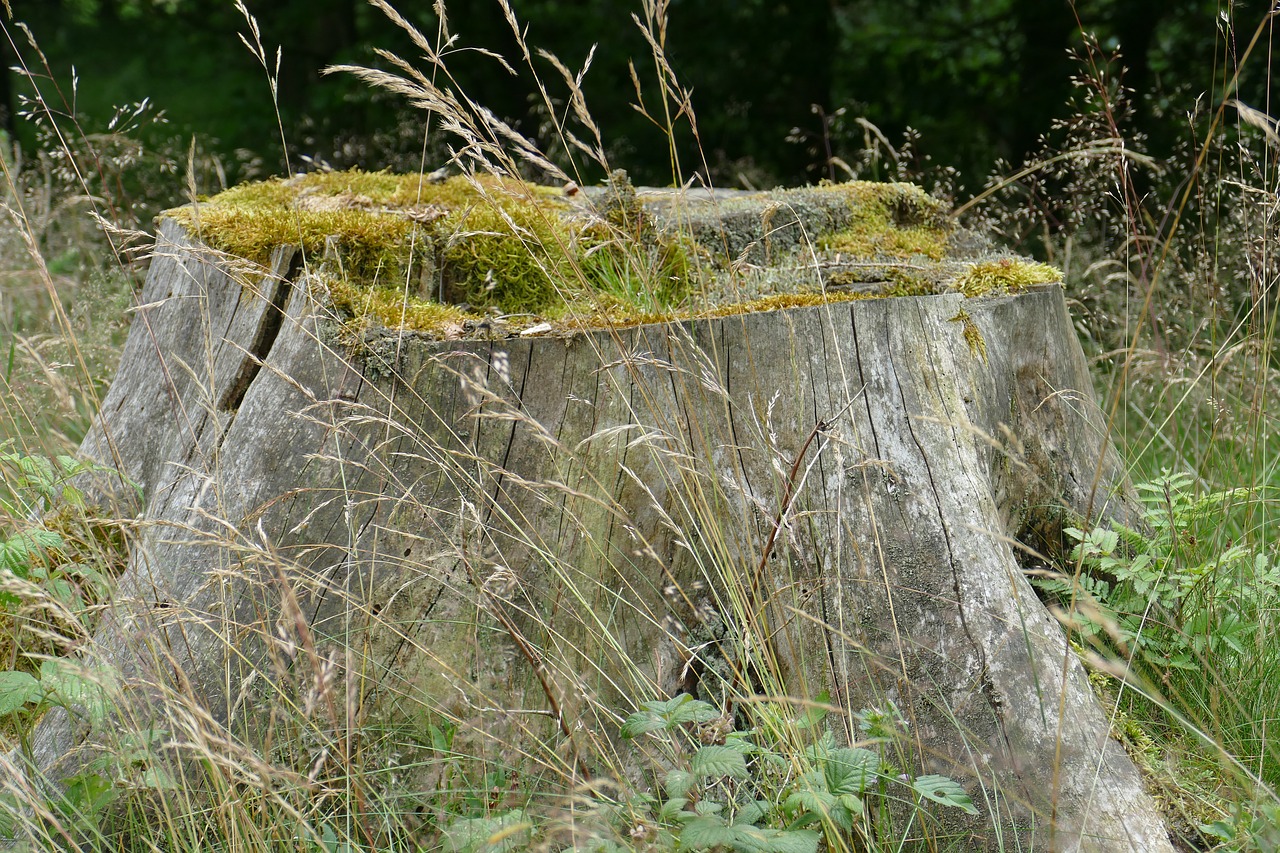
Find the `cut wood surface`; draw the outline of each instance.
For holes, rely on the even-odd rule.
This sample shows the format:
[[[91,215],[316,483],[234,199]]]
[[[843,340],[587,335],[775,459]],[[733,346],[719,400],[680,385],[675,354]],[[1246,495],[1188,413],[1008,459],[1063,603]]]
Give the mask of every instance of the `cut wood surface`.
[[[691,691],[710,701],[741,693],[760,705],[828,696],[837,737],[857,740],[854,712],[897,707],[907,724],[897,750],[906,771],[950,775],[974,798],[979,817],[945,815],[949,832],[966,833],[972,849],[1013,849],[1170,851],[1162,822],[1059,627],[1022,573],[1064,524],[1126,513],[1123,470],[1110,444],[1059,285],[969,300],[957,294],[863,300],[553,337],[441,341],[391,330],[369,333],[356,352],[336,343],[321,291],[293,249],[277,250],[269,273],[246,288],[224,260],[166,222],[118,373],[83,452],[141,486],[140,522],[128,569],[95,641],[101,655],[136,688],[136,717],[164,690],[188,693],[235,736],[252,740],[270,718],[272,697],[294,685],[299,696],[326,666],[349,700],[330,712],[353,733],[363,715],[394,714],[398,697],[411,697],[459,723],[459,736],[494,754],[560,738],[566,775],[602,773],[593,735],[610,735],[639,701]],[[70,766],[96,736],[51,713],[37,730],[37,751],[50,774]]]

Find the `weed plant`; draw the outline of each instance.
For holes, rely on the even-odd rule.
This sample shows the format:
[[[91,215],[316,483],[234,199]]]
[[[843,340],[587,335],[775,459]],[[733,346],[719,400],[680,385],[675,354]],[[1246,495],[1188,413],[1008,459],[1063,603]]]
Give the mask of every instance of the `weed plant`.
[[[1187,145],[1165,162],[1152,161],[1126,123],[1135,94],[1123,86],[1123,59],[1086,38],[1080,51],[1074,117],[1052,129],[1036,162],[992,181],[972,216],[1063,269],[1100,393],[1110,411],[1112,436],[1125,452],[1147,509],[1140,529],[1073,530],[1072,562],[1041,582],[1063,606],[1063,619],[1091,651],[1101,678],[1110,679],[1116,713],[1132,715],[1149,735],[1145,760],[1156,778],[1169,781],[1172,801],[1187,804],[1204,821],[1202,843],[1233,850],[1271,849],[1275,843],[1276,739],[1269,722],[1279,662],[1274,652],[1276,431],[1275,268],[1273,225],[1277,210],[1274,120],[1233,99],[1234,83],[1248,65],[1269,62],[1268,19],[1249,20],[1235,7],[1222,11],[1221,65],[1213,70],[1214,89],[1187,102]]]
[[[0,421],[0,730],[16,748],[0,761],[0,835],[35,849],[116,850],[734,850],[767,851],[963,849],[940,828],[939,814],[976,808],[952,780],[925,773],[893,703],[830,715],[827,697],[787,697],[766,653],[738,656],[715,636],[690,637],[685,647],[720,703],[665,693],[636,661],[605,691],[584,691],[579,628],[617,660],[628,653],[605,620],[564,628],[529,610],[511,570],[491,559],[485,516],[508,507],[463,503],[452,522],[471,532],[456,558],[465,571],[452,592],[472,603],[475,626],[506,634],[519,657],[506,667],[532,673],[529,694],[552,711],[504,712],[502,731],[485,732],[467,722],[499,699],[465,694],[452,705],[394,682],[383,706],[364,703],[368,638],[419,643],[396,617],[353,597],[348,616],[362,627],[327,641],[307,624],[298,605],[327,581],[229,523],[162,534],[203,538],[267,578],[258,590],[279,620],[235,626],[267,651],[226,675],[269,715],[267,731],[246,732],[212,716],[188,686],[147,682],[97,663],[93,636],[126,553],[147,535],[120,520],[128,508],[85,504],[79,490],[84,465],[67,456],[85,433],[121,341],[138,276],[123,239],[174,183],[176,161],[131,148],[127,128],[105,137],[53,119],[67,112],[39,88],[27,114],[47,130],[34,160],[6,146],[0,254],[11,266],[0,294],[4,411]],[[1070,562],[1033,570],[1095,668],[1117,725],[1176,813],[1185,839],[1233,850],[1275,849],[1280,776],[1270,718],[1280,674],[1272,634],[1280,587],[1274,536],[1275,412],[1274,220],[1278,210],[1273,125],[1216,91],[1213,110],[1190,115],[1195,142],[1178,161],[1156,165],[1124,131],[1126,92],[1096,45],[1084,44],[1076,119],[1054,131],[1041,158],[995,179],[967,215],[1063,268],[1113,425],[1148,499],[1145,521],[1130,528],[1072,531]],[[488,193],[481,176],[535,175],[565,183],[581,182],[577,162],[610,173],[605,144],[581,94],[581,74],[543,54],[556,79],[538,86],[560,148],[545,154],[471,99],[448,75],[453,42],[441,4],[439,32],[425,36],[377,0],[372,3],[403,27],[425,66],[379,51],[388,69],[341,67],[426,109],[429,147],[448,139],[455,169]],[[675,461],[670,481],[636,486],[681,494],[680,511],[664,520],[689,549],[699,584],[647,592],[732,614],[745,627],[737,652],[764,631],[749,594],[758,548],[749,486],[719,478],[703,444],[685,438],[639,400],[633,419],[652,428],[635,445]],[[55,713],[114,721],[97,754],[58,790],[23,772],[35,719]],[[672,137],[698,131],[693,102],[664,56],[667,4],[648,0],[635,20],[652,48],[654,88],[637,86],[638,108]],[[861,122],[861,150],[839,153],[825,143],[824,172],[935,180],[943,193],[955,189],[955,174],[921,174],[910,152]],[[656,300],[662,287],[634,271],[654,268],[619,228],[597,261],[612,265],[623,297]],[[548,542],[522,541],[533,563],[587,603],[601,596]],[[337,431],[377,426],[387,439],[410,434],[390,401],[385,411],[353,411],[332,422]],[[455,455],[442,463],[472,493],[485,493],[498,473]],[[247,41],[276,91],[271,54],[246,10]],[[1249,52],[1225,55],[1224,80],[1267,50],[1251,42]],[[708,167],[679,161],[672,145],[672,181],[679,186]],[[525,63],[539,57],[504,3]],[[480,404],[490,392],[459,369],[459,385]],[[566,292],[599,270],[557,270]],[[575,500],[563,484],[531,489],[545,500]],[[187,160],[189,192],[205,180],[194,151]],[[426,572],[430,535],[405,562]],[[136,693],[145,692],[154,714],[133,721]],[[747,670],[763,690],[743,691]],[[746,701],[772,691],[777,703]],[[826,729],[839,717],[839,743]]]

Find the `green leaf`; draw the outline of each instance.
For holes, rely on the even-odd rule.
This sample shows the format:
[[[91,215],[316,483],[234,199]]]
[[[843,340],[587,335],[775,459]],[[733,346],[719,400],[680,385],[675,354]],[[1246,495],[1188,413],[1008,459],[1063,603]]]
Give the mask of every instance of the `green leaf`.
[[[1115,552],[1119,542],[1119,535],[1113,530],[1107,530],[1105,531],[1098,531],[1097,542],[1102,552],[1109,555]]]
[[[806,830],[775,830],[769,838],[768,846],[764,848],[767,853],[816,853],[821,837],[817,832]]]
[[[45,699],[52,704],[63,707],[74,713],[82,713],[92,721],[102,720],[108,709],[108,698],[105,690],[107,675],[103,672],[90,673],[66,661],[55,659],[48,659],[42,662],[40,669],[40,680],[45,692]]]
[[[688,799],[682,796],[678,796],[665,801],[660,808],[658,815],[659,819],[665,822],[675,821],[688,803]]]
[[[860,794],[867,789],[878,770],[880,765],[879,754],[863,748],[841,748],[832,752],[823,765],[825,780],[828,791],[834,794]]]
[[[967,813],[973,815],[979,814],[970,797],[957,782],[947,777],[938,775],[927,775],[916,778],[913,786],[914,790],[922,796],[932,801],[948,807],[958,808]]]
[[[833,733],[829,731],[823,731],[817,743],[806,746],[803,753],[807,762],[811,764],[819,764],[830,752],[836,748],[836,744]]]
[[[887,707],[881,708],[864,708],[855,714],[859,727],[867,736],[871,740],[893,740],[901,735],[907,724],[900,711],[891,700],[887,700]]]
[[[757,824],[774,810],[774,804],[766,800],[753,800],[742,807],[737,816],[735,822],[741,824]]]
[[[0,793],[0,838],[11,838],[16,832],[20,817],[25,811],[14,793]]]
[[[154,791],[169,791],[180,790],[184,787],[175,779],[173,775],[163,768],[152,767],[147,769],[142,773],[141,782],[143,786]]]
[[[39,681],[28,673],[13,671],[0,672],[0,717],[10,714],[20,709],[29,702],[37,702],[44,695]]]
[[[820,836],[815,832],[803,830],[783,830],[771,828],[762,828],[740,824],[733,824],[730,828],[735,831],[735,835],[729,843],[737,853],[815,853]]]
[[[755,755],[764,751],[753,739],[756,734],[755,730],[729,732],[726,736],[724,746],[733,749],[746,756]]]
[[[55,804],[63,814],[79,817],[93,823],[97,815],[119,797],[122,791],[112,785],[110,780],[97,773],[87,772],[75,775],[66,781],[61,800]]]
[[[810,728],[824,720],[829,713],[829,708],[824,706],[830,705],[830,692],[824,689],[815,697],[814,704],[806,707],[803,713],[797,717],[794,723],[797,729],[803,730]]]
[[[706,722],[719,716],[715,709],[708,703],[694,699],[688,694],[681,694],[669,700],[653,700],[642,703],[640,710],[630,715],[621,727],[621,733],[624,738],[633,738],[648,732],[662,730],[670,730],[688,722]]]
[[[790,815],[797,815],[803,813],[810,813],[820,816],[825,816],[830,813],[836,801],[835,797],[830,793],[824,790],[806,787],[801,787],[789,795],[783,804],[784,811]]]
[[[685,824],[680,833],[680,850],[699,850],[713,848],[721,845],[730,847],[738,836],[737,830],[726,824],[723,818],[713,815],[697,817]]]
[[[523,810],[514,809],[494,817],[458,819],[448,825],[444,831],[443,848],[447,853],[511,853],[515,851],[528,849],[532,824],[526,819]]]
[[[33,566],[47,564],[51,559],[51,552],[64,548],[64,538],[56,532],[37,528],[32,530],[23,531],[0,543],[0,570],[8,570],[21,579],[28,577]]]
[[[732,828],[736,830],[736,836],[730,843],[734,850],[740,853],[816,853],[821,836],[817,833],[809,830],[780,829],[752,827],[735,824]]]
[[[625,720],[620,730],[621,736],[627,739],[632,739],[649,732],[667,729],[667,722],[659,716],[642,712],[633,713]]]
[[[837,797],[837,803],[853,816],[861,816],[865,810],[865,804],[861,798],[853,794],[842,794]]]
[[[663,787],[668,797],[684,797],[696,780],[693,774],[680,769],[671,769],[663,779]]]
[[[718,711],[710,704],[701,700],[696,700],[687,694],[682,694],[669,701],[676,705],[668,713],[672,726],[690,722],[698,723],[711,721],[720,716]]]
[[[1198,828],[1200,832],[1223,841],[1231,841],[1235,839],[1236,834],[1234,826],[1229,822],[1220,820],[1210,824],[1201,824]]]
[[[747,767],[745,757],[740,751],[726,746],[702,746],[694,755],[690,763],[691,773],[700,778],[730,777],[743,780],[747,775]]]
[[[84,603],[80,597],[78,588],[63,577],[55,577],[42,584],[49,595],[69,611],[76,613],[83,609]]]

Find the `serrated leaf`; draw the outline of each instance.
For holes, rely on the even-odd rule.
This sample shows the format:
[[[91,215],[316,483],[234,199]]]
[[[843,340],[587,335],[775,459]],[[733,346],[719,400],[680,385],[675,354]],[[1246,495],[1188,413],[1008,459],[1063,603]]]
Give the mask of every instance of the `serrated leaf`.
[[[720,845],[731,846],[738,833],[721,818],[717,816],[700,816],[684,825],[680,833],[680,850],[699,850],[713,848]]]
[[[67,609],[73,612],[80,610],[83,606],[77,587],[64,578],[56,577],[42,583],[47,593]]]
[[[685,699],[669,715],[673,726],[689,722],[699,723],[713,720],[720,716],[719,712],[711,705],[705,701],[692,699],[688,694],[682,694],[676,699]]]
[[[672,769],[664,776],[663,787],[668,797],[684,797],[695,781],[693,774],[680,769]]]
[[[736,825],[737,835],[730,843],[734,850],[740,853],[816,853],[821,836],[816,832],[809,830],[744,827]]]
[[[669,730],[688,722],[704,722],[714,719],[719,715],[711,705],[703,701],[694,699],[688,694],[680,694],[669,700],[651,700],[642,703],[640,709],[628,717],[621,729],[621,733],[624,738],[632,738],[651,731]]]
[[[767,846],[761,848],[761,853],[816,853],[821,837],[818,833],[810,830],[773,830],[767,839]]]
[[[712,745],[701,747],[693,756],[690,763],[691,772],[699,778],[710,778],[729,777],[741,780],[747,776],[747,767],[745,757],[741,752],[730,747]]]
[[[87,772],[74,775],[65,781],[62,797],[56,804],[60,811],[69,816],[91,817],[110,805],[121,794],[121,789],[114,787],[110,780],[98,773]]]
[[[39,701],[43,692],[39,681],[28,673],[13,671],[0,672],[0,717],[10,714],[20,709],[29,702]]]
[[[623,738],[632,739],[652,731],[664,730],[668,727],[665,720],[655,715],[641,711],[634,713],[627,718],[621,726],[620,733]]]
[[[50,552],[64,548],[64,541],[61,535],[53,531],[37,529],[21,532],[4,541],[0,541],[0,570],[8,570],[21,579],[28,577],[33,564],[44,564],[50,561]]]
[[[804,748],[803,755],[807,764],[816,765],[823,761],[830,752],[836,748],[836,744],[833,733],[828,730],[823,731],[818,741]]]
[[[866,790],[880,767],[880,759],[877,753],[861,748],[841,748],[831,752],[823,765],[825,781],[828,790],[834,794],[860,794]]]
[[[671,798],[663,803],[659,810],[658,816],[661,821],[675,821],[688,803],[688,798],[681,796]]]
[[[86,510],[86,505],[83,494],[79,489],[69,484],[64,484],[62,488],[62,493],[61,497],[63,501],[74,508],[81,510]]]
[[[45,693],[45,699],[51,703],[76,713],[82,713],[95,722],[105,716],[109,704],[105,687],[105,673],[90,674],[68,663],[55,659],[47,659],[41,663],[40,680]]]
[[[525,819],[524,812],[518,808],[494,817],[458,819],[449,824],[444,830],[443,849],[449,853],[506,853],[528,848],[531,823]]]
[[[753,800],[742,807],[736,818],[735,823],[742,824],[757,824],[774,810],[774,804],[766,800]]]
[[[828,690],[823,690],[815,697],[814,704],[809,706],[793,721],[797,729],[804,730],[818,724],[829,714],[830,694]]]
[[[745,756],[757,754],[763,752],[762,748],[751,739],[755,734],[754,730],[736,731],[727,734],[724,745],[739,752]]]
[[[153,767],[145,770],[142,775],[142,786],[157,791],[178,790],[182,787],[168,771],[161,768]]]
[[[970,797],[957,782],[947,777],[938,775],[925,775],[917,778],[913,785],[914,790],[922,796],[932,801],[948,807],[958,808],[967,813],[973,815],[979,814]]]
[[[801,788],[789,795],[783,804],[784,811],[791,815],[803,813],[811,813],[821,816],[828,815],[835,804],[835,797],[827,791],[808,788]]]
[[[853,794],[842,794],[837,797],[837,803],[850,813],[853,817],[862,815],[865,809],[865,804],[861,798]]]

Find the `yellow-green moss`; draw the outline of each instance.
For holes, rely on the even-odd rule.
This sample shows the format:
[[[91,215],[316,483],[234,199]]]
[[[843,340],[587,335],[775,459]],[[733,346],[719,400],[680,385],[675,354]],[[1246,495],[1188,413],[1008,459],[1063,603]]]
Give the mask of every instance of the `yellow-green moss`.
[[[799,292],[767,296],[741,303],[722,306],[699,315],[700,318],[735,316],[742,314],[837,303],[877,297],[873,294],[849,292],[814,293]]]
[[[991,293],[1017,293],[1033,285],[1060,282],[1063,274],[1051,265],[1013,258],[972,263],[953,281],[953,287],[968,298]]]
[[[407,297],[402,290],[392,287],[368,287],[355,285],[345,279],[326,277],[325,280],[333,306],[341,313],[367,323],[371,321],[386,327],[440,332],[444,333],[454,328],[460,329],[466,321],[478,317],[454,306],[415,297]]]
[[[938,293],[938,286],[928,277],[913,270],[897,268],[889,268],[884,271],[890,283],[880,291],[885,296],[917,296]]]
[[[881,256],[904,258],[920,256],[939,261],[945,256],[951,229],[945,205],[914,185],[899,183],[879,183],[856,181],[844,184],[826,184],[818,188],[821,192],[842,194],[849,200],[852,219],[843,229],[818,237],[818,247],[823,250],[870,258]]]
[[[972,355],[985,362],[987,358],[987,345],[980,329],[966,310],[962,307],[956,315],[950,318],[950,322],[958,322],[962,324],[962,333],[965,341]]]
[[[454,178],[436,184],[414,175],[352,171],[319,173],[242,185],[198,204],[167,212],[203,241],[230,254],[263,264],[278,245],[299,245],[352,330],[376,324],[452,337],[497,314],[506,333],[546,320],[571,329],[735,314],[882,296],[914,296],[958,290],[966,295],[1013,291],[1060,276],[1053,268],[1016,259],[969,263],[952,256],[953,225],[944,204],[911,184],[856,182],[746,195],[659,198],[632,188],[621,171],[613,174],[603,194],[571,200],[560,190],[492,177]]]
[[[238,186],[195,206],[176,209],[167,213],[215,248],[263,264],[275,246],[297,245],[314,258],[320,258],[329,239],[335,240],[346,278],[363,287],[397,283],[423,267],[440,271],[445,301],[482,307],[499,306],[507,312],[536,312],[561,299],[565,282],[572,282],[571,235],[557,209],[564,204],[549,191],[518,181],[489,178],[472,181],[459,176],[440,183],[428,183],[418,176],[355,172],[315,173],[286,181],[278,179]]]
[[[796,292],[777,294],[718,306],[704,310],[684,312],[654,312],[639,310],[623,301],[606,297],[596,299],[590,303],[577,303],[566,306],[563,312],[551,318],[567,327],[574,329],[617,328],[679,320],[696,320],[729,317],[747,314],[876,298],[880,298],[878,294],[859,292]]]

